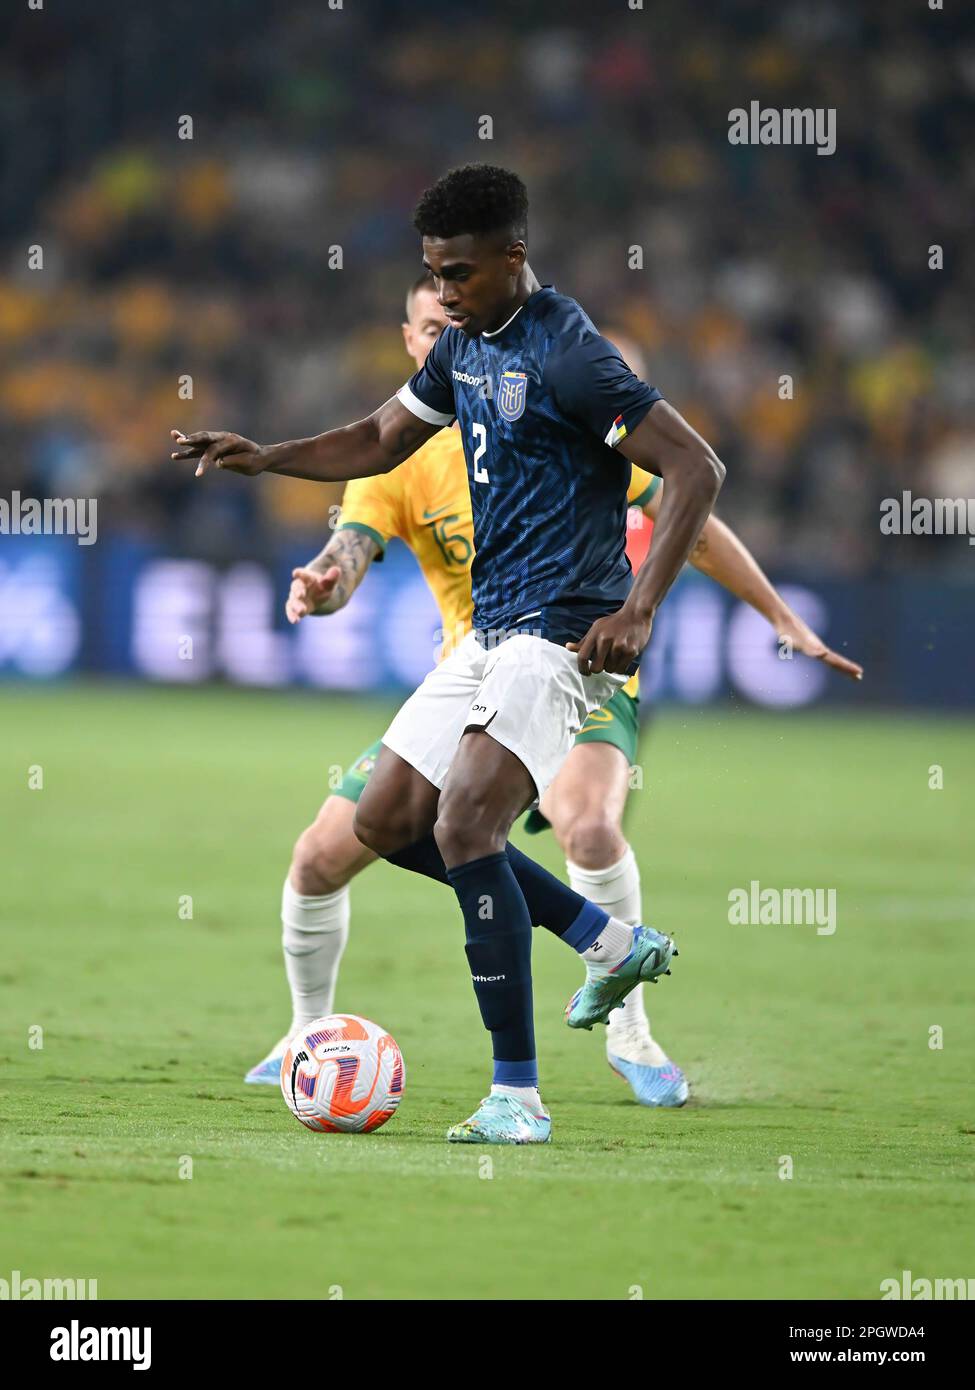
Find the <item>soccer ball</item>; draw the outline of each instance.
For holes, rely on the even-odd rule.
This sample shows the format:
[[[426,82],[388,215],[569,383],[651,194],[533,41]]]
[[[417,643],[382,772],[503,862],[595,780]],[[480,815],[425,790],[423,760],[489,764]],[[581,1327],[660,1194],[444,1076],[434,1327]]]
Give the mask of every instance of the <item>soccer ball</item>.
[[[280,1082],[285,1101],[296,1118],[309,1129],[327,1132],[367,1132],[379,1128],[393,1116],[404,1093],[405,1069],[402,1053],[392,1036],[376,1024],[356,1015],[336,1014],[317,1019],[303,1028],[291,1040],[281,1063]]]

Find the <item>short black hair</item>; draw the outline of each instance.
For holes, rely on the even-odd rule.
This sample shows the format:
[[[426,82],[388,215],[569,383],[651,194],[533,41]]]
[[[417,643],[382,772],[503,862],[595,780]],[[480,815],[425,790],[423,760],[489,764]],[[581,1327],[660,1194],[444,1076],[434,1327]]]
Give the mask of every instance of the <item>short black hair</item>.
[[[414,298],[419,291],[424,290],[436,291],[435,279],[429,270],[424,270],[414,281],[409,288],[406,297],[406,315],[408,320],[410,315]]]
[[[526,187],[518,175],[501,167],[487,164],[469,164],[449,171],[421,195],[414,213],[413,225],[422,236],[445,238],[466,234],[481,236],[503,233],[512,240],[524,240],[527,235],[528,196]]]

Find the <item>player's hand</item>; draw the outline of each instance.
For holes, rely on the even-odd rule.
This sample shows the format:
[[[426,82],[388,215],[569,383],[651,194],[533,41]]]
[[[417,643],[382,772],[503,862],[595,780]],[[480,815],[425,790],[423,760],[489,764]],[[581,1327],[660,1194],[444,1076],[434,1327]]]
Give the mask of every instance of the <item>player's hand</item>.
[[[568,650],[578,653],[578,669],[583,676],[603,672],[625,674],[639,658],[650,639],[652,619],[635,618],[624,609],[595,621],[580,643],[566,643]]]
[[[194,476],[201,477],[210,465],[251,476],[261,473],[268,465],[262,446],[236,434],[222,431],[204,431],[186,435],[175,429],[170,434],[177,448],[170,454],[173,460],[194,459],[200,460]]]
[[[298,622],[305,616],[315,613],[324,601],[328,599],[334,590],[342,572],[339,566],[332,566],[323,573],[304,568],[293,569],[291,587],[285,607],[287,619],[293,624]]]
[[[785,639],[789,641],[793,648],[814,659],[822,661],[824,665],[851,679],[859,681],[863,679],[863,667],[829,648],[805,622],[795,614],[790,612],[786,618],[777,624],[780,640]]]

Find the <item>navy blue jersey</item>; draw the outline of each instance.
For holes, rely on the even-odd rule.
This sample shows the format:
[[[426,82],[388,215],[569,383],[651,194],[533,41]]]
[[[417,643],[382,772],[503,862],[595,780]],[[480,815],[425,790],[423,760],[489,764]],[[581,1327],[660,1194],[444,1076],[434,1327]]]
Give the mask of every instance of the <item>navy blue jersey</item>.
[[[582,637],[596,619],[622,606],[633,580],[625,551],[627,492],[631,464],[613,447],[635,428],[661,394],[632,374],[616,348],[600,335],[578,303],[547,286],[535,292],[502,328],[472,338],[450,325],[444,329],[422,367],[397,394],[408,410],[429,423],[446,425],[458,418],[466,458],[473,509],[475,552],[472,573],[475,629],[492,633],[526,627],[559,644]]]

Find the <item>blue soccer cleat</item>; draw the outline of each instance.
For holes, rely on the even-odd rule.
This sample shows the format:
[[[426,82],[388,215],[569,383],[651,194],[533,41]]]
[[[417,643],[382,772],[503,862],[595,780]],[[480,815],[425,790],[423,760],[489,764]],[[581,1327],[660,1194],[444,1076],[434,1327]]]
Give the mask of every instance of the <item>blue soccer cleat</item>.
[[[584,984],[571,998],[564,1012],[569,1027],[591,1029],[595,1023],[607,1023],[611,1012],[641,980],[655,981],[659,975],[668,974],[671,959],[679,954],[675,945],[669,937],[649,927],[638,926],[633,929],[633,948],[624,960],[610,970],[599,970],[587,964],[589,976]]]
[[[290,1039],[289,1035],[279,1041],[263,1060],[250,1069],[244,1078],[245,1084],[278,1086],[280,1082],[280,1067]]]
[[[649,1107],[678,1108],[685,1104],[689,1096],[688,1084],[680,1068],[666,1056],[644,1026],[610,1025],[607,1031],[607,1061],[615,1073],[628,1082],[638,1103]]]
[[[551,1138],[551,1121],[549,1115],[535,1113],[515,1097],[495,1093],[483,1099],[474,1114],[467,1120],[450,1128],[447,1133],[447,1142],[468,1143],[511,1144],[549,1143]]]

